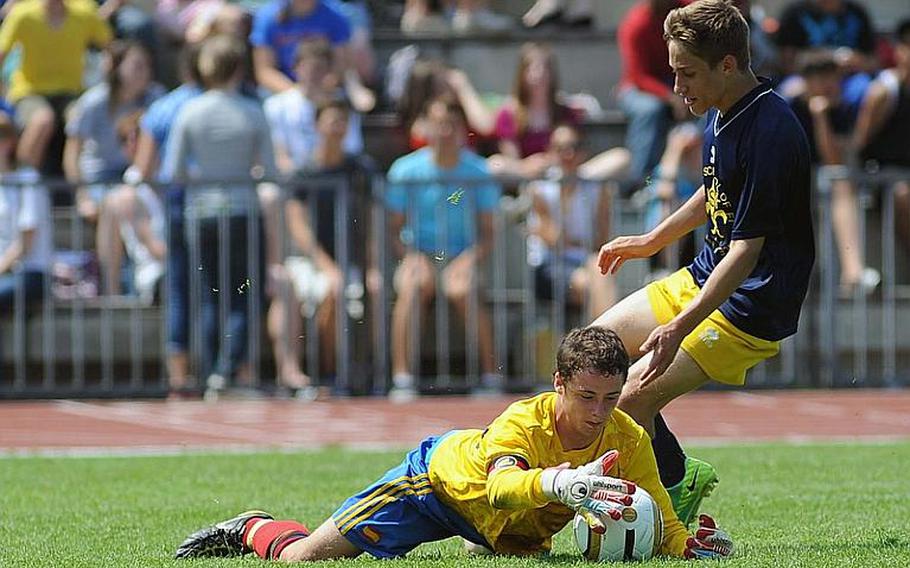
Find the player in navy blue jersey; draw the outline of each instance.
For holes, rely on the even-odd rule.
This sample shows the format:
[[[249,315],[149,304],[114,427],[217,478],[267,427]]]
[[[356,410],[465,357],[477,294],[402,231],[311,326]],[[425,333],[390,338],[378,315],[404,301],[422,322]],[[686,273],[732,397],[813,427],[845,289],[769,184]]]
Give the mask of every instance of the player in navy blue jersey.
[[[749,27],[739,11],[727,0],[701,0],[669,13],[663,27],[675,80],[674,89],[695,116],[708,115],[703,148],[703,187],[662,223],[646,234],[619,237],[601,246],[599,262],[603,274],[614,274],[626,260],[649,257],[701,225],[706,227],[705,246],[690,265],[635,292],[597,318],[593,324],[616,330],[635,361],[618,405],[651,433],[662,481],[671,495],[677,515],[686,525],[695,518],[701,501],[717,484],[717,474],[709,464],[686,456],[659,414],[668,402],[711,381],[742,386],[747,369],[777,353],[780,340],[795,333],[801,305],[805,297],[815,254],[810,207],[810,155],[806,135],[789,106],[765,80],[756,77],[750,68]]]

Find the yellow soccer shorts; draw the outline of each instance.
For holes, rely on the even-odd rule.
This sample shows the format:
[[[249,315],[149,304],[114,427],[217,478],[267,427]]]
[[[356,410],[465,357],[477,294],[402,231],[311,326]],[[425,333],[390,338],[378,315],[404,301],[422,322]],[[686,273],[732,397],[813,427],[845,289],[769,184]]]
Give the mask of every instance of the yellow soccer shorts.
[[[761,339],[746,333],[736,327],[717,309],[706,318],[682,341],[681,347],[701,368],[711,379],[725,384],[744,385],[746,371],[758,363],[777,354],[780,342]],[[700,291],[690,272],[685,267],[668,276],[648,285],[646,289],[652,310],[661,325],[668,323],[688,305]]]

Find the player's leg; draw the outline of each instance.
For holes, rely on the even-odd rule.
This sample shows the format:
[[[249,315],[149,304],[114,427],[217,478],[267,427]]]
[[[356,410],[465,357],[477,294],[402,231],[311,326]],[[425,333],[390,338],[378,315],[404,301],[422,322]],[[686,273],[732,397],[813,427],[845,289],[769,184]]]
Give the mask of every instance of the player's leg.
[[[672,400],[707,383],[711,379],[685,350],[680,349],[667,371],[648,385],[642,387],[640,382],[652,354],[647,354],[633,365],[618,405],[650,433],[662,484],[668,489],[675,510],[682,523],[688,526],[696,516],[702,499],[712,491],[718,480],[716,473],[711,465],[686,455],[675,436],[670,430],[660,413],[661,409]]]
[[[320,561],[341,558],[355,558],[364,552],[342,535],[332,519],[327,519],[308,537],[296,541],[283,549],[277,559],[287,562]]]
[[[304,559],[321,559],[326,554],[353,554],[357,549],[377,558],[395,558],[403,556],[421,544],[460,535],[474,537],[475,542],[485,541],[463,522],[456,522],[457,515],[445,508],[435,495],[428,473],[428,464],[435,448],[447,435],[426,438],[397,465],[372,484],[346,500],[332,515],[330,520],[317,530],[319,538],[310,550],[303,544],[295,545],[305,554]],[[340,538],[347,540],[353,548],[344,545]]]
[[[594,320],[591,325],[604,327],[617,333],[622,341],[632,360],[638,359],[641,355],[639,348],[646,340],[650,334],[659,324],[654,314],[646,289],[642,288],[633,293],[611,307]]]
[[[662,481],[667,488],[682,479],[685,469],[686,456],[676,438],[669,429],[659,411],[675,398],[707,383],[710,379],[692,358],[684,350],[680,349],[667,371],[647,386],[642,387],[640,381],[652,355],[648,354],[632,365],[628,378],[617,406],[627,413],[646,429],[651,437]]]
[[[689,354],[681,348],[665,373],[643,387],[640,382],[651,359],[650,352],[642,357],[630,367],[629,374],[617,406],[637,421],[654,438],[654,419],[658,412],[668,403],[679,396],[696,389],[711,380]]]
[[[707,378],[690,358],[682,356],[677,357],[660,381],[660,388],[641,389],[640,380],[651,357],[647,355],[632,365],[629,378],[619,402],[619,407],[628,413],[650,433],[662,481],[667,487],[681,479],[685,471],[686,457],[674,436],[665,428],[655,429],[655,416],[664,405],[678,395],[700,386]],[[608,310],[592,324],[601,325],[617,331],[633,361],[641,357],[639,348],[658,325],[668,321],[677,314],[686,298],[698,291],[686,270],[682,270],[637,291]]]
[[[325,522],[311,535],[306,526],[294,520],[276,520],[268,513],[261,511],[248,511],[235,517],[197,531],[190,535],[177,549],[176,558],[233,557],[253,553],[263,559],[293,561],[318,560],[357,556],[361,551],[339,533],[331,519]]]

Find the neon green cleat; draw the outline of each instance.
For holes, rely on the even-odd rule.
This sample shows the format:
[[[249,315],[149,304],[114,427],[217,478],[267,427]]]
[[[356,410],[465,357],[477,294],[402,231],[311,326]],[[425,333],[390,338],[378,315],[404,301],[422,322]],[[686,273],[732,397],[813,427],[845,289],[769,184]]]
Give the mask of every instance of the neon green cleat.
[[[710,495],[719,480],[713,466],[703,461],[686,456],[686,471],[682,481],[668,490],[675,511],[679,519],[687,528],[694,521],[697,516],[701,502],[706,497]]]

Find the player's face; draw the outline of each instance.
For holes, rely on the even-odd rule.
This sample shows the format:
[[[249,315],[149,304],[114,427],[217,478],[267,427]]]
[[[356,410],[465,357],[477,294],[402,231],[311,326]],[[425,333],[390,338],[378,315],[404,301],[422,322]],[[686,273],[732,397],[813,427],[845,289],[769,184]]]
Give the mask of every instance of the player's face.
[[[590,371],[582,371],[566,381],[556,372],[554,379],[554,386],[556,391],[562,398],[568,425],[577,435],[592,439],[600,434],[617,403],[622,390],[623,380],[622,376],[606,376]]]
[[[713,106],[717,106],[722,99],[725,91],[727,74],[723,71],[726,64],[722,61],[713,68],[704,60],[696,56],[689,51],[680,43],[676,41],[671,41],[668,46],[669,50],[669,64],[675,75],[674,92],[682,97],[690,112],[697,116],[703,115]]]

